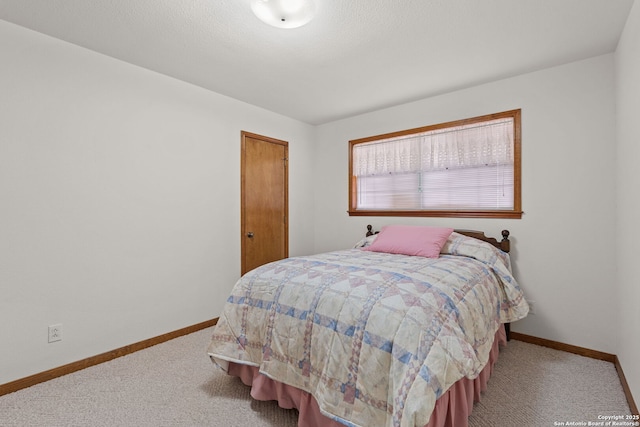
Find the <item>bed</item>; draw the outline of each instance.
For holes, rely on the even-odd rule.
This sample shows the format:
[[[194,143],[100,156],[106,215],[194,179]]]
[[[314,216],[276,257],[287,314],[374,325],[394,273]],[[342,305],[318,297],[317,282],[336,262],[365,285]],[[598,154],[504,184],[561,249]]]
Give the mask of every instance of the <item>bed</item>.
[[[252,387],[251,394],[257,400],[277,400],[281,407],[299,409],[299,426],[385,426],[416,427],[465,426],[474,402],[485,388],[498,354],[498,346],[506,342],[509,323],[525,317],[529,310],[522,291],[511,273],[508,232],[504,230],[501,242],[479,232],[430,227],[388,226],[375,235],[369,225],[367,236],[352,249],[286,259],[267,264],[245,274],[234,286],[213,333],[208,354],[217,365]]]

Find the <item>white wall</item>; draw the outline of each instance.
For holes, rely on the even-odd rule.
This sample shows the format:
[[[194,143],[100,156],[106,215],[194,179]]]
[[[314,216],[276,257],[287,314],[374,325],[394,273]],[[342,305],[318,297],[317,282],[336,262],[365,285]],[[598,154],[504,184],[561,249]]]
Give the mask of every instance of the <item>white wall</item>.
[[[316,135],[313,127],[31,31],[0,20],[0,236],[0,384],[1,384],[219,316],[224,300],[240,273],[240,131],[245,130],[289,141],[290,161],[290,254],[310,253],[313,249],[312,170],[311,145]],[[47,344],[47,325],[63,323],[64,341]]]
[[[640,317],[638,306],[640,299],[640,277],[637,270],[637,257],[640,252],[640,231],[637,224],[640,213],[640,121],[638,120],[640,109],[640,3],[636,0],[630,14],[616,52],[617,87],[618,147],[617,177],[618,229],[617,238],[618,254],[617,259],[619,290],[619,299],[615,309],[619,314],[619,346],[618,355],[636,403],[640,404]]]
[[[496,238],[504,228],[511,230],[515,272],[528,298],[535,301],[537,313],[513,325],[514,330],[535,336],[612,353],[616,351],[616,310],[617,304],[615,274],[615,136],[614,55],[605,55],[383,110],[320,126],[316,148],[317,170],[332,171],[318,177],[316,184],[316,251],[323,251],[351,245],[360,238],[369,222],[377,228],[392,223],[439,225],[483,230]],[[348,217],[348,141],[352,139],[508,110],[522,108],[523,218],[518,220],[368,217]]]
[[[639,62],[640,12],[636,1],[616,55],[607,55],[492,83],[320,126],[316,128],[0,21],[0,214],[0,335],[4,351],[0,352],[0,384],[218,316],[228,291],[239,275],[239,131],[245,130],[290,141],[290,255],[348,247],[362,236],[366,224],[413,223],[482,229],[497,237],[504,227],[512,232],[514,269],[528,297],[536,301],[537,314],[513,325],[516,331],[619,355],[635,396],[640,395],[640,344],[636,338],[640,325],[637,308],[640,287],[632,265],[640,237],[634,227],[640,206],[637,195],[640,128],[636,116],[640,109]],[[519,220],[348,217],[348,140],[515,108],[523,108],[523,218]],[[64,323],[64,341],[46,344],[46,325]],[[616,176],[616,129],[619,137]]]

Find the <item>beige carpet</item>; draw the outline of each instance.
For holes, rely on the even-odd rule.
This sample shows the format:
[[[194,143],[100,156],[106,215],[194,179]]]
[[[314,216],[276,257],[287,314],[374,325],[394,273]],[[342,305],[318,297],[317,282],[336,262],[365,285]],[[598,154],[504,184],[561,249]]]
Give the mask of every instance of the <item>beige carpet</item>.
[[[205,354],[212,329],[206,329],[118,359],[4,396],[0,397],[0,426],[40,427],[75,426],[143,427],[178,426],[264,426],[293,427],[297,425],[297,411],[280,409],[275,402],[257,402],[250,398],[249,389],[237,379],[229,377],[211,363]],[[626,415],[630,412],[615,369],[611,364],[512,340],[502,351],[488,389],[481,402],[475,405],[469,426],[553,426],[557,423],[597,421],[599,415]]]

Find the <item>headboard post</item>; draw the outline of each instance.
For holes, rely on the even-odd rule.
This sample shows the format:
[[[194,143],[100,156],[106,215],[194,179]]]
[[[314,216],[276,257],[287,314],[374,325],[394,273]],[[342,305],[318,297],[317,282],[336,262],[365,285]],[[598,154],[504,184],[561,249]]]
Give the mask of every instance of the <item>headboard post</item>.
[[[375,233],[371,230],[373,229],[372,225],[367,225],[367,230],[366,237],[368,237],[374,234]]]
[[[500,243],[501,249],[505,252],[510,252],[510,243],[509,238],[510,232],[507,230],[502,230],[501,235],[502,233],[503,238],[501,242]]]

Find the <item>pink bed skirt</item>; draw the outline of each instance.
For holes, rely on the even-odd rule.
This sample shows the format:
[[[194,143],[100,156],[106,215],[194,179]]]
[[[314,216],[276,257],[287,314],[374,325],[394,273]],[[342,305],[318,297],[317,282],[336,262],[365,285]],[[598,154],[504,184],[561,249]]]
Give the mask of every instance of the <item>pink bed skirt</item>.
[[[314,397],[308,393],[293,387],[277,382],[259,373],[259,368],[251,366],[229,363],[229,374],[240,378],[244,384],[251,386],[251,395],[254,399],[263,401],[276,400],[280,407],[288,409],[296,408],[299,412],[298,427],[344,427],[344,425],[323,415]],[[501,326],[498,331],[491,350],[488,363],[477,378],[472,380],[464,378],[457,382],[437,400],[430,420],[425,427],[468,427],[468,418],[472,411],[474,402],[479,401],[481,392],[485,391],[495,363],[499,354],[499,346],[507,344],[504,326]]]

